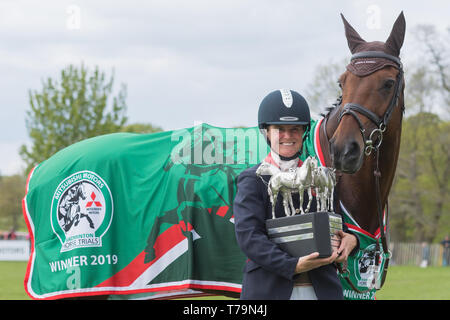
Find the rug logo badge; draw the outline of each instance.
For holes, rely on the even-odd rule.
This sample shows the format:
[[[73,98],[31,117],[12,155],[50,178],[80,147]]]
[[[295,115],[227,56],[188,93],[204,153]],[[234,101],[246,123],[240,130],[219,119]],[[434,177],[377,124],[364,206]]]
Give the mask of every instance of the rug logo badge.
[[[64,179],[59,185],[55,191],[52,201],[51,212],[51,221],[53,230],[56,234],[62,243],[61,252],[69,251],[77,248],[94,247],[102,247],[102,237],[107,231],[112,220],[113,214],[113,202],[111,192],[105,181],[96,173],[89,171],[80,171]]]
[[[370,288],[373,286],[372,282],[373,282],[375,275],[381,276],[381,272],[384,261],[380,255],[379,262],[377,267],[376,260],[376,244],[371,244],[365,249],[360,251],[356,257],[357,261],[355,264],[354,274],[357,280],[357,285],[360,287],[365,287]],[[375,279],[377,281],[380,279]]]

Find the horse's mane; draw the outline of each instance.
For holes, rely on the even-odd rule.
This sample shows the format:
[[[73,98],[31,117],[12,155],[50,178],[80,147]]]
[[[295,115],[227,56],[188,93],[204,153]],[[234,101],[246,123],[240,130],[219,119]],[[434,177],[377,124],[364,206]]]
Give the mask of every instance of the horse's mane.
[[[326,107],[324,111],[325,112],[323,112],[319,114],[323,117],[326,117],[334,110],[336,106],[334,105],[331,107]]]
[[[342,99],[342,95],[335,100],[337,101],[333,103],[332,106],[326,107],[324,111],[325,112],[323,112],[319,114],[323,117],[328,117],[331,113],[333,111],[340,105]]]

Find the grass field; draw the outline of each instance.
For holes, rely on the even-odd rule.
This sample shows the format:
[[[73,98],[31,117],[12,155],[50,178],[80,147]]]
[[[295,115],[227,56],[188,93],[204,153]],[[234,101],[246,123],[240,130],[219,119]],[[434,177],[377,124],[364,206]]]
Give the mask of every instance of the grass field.
[[[378,300],[450,300],[450,267],[433,267],[423,268],[411,266],[393,266],[389,268],[386,282],[382,290],[378,291],[376,296]],[[0,300],[28,300],[30,299],[24,290],[23,283],[26,267],[26,262],[0,262]]]
[[[0,300],[30,300],[29,296],[25,292],[23,283],[27,265],[27,262],[18,262],[0,261]]]
[[[450,267],[433,267],[423,268],[412,266],[393,266],[388,269],[386,281],[382,289],[377,292],[376,297],[380,300],[450,300]]]

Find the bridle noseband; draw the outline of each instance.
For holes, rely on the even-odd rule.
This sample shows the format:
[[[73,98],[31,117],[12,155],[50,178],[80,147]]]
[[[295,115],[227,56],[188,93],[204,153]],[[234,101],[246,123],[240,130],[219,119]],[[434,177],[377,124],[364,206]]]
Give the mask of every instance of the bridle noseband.
[[[385,131],[393,111],[398,102],[398,98],[403,84],[403,67],[399,58],[379,51],[367,51],[361,52],[352,55],[351,60],[363,58],[383,58],[395,62],[398,66],[399,71],[396,78],[394,89],[394,93],[386,110],[383,116],[380,117],[362,105],[355,103],[346,103],[343,108],[339,116],[338,123],[341,121],[344,115],[350,115],[354,117],[358,124],[361,132],[364,143],[364,151],[367,156],[371,154],[372,150],[377,150],[381,145],[383,138],[383,134]],[[373,122],[376,127],[370,134],[368,139],[366,139],[365,132],[366,131],[356,112],[363,115]]]

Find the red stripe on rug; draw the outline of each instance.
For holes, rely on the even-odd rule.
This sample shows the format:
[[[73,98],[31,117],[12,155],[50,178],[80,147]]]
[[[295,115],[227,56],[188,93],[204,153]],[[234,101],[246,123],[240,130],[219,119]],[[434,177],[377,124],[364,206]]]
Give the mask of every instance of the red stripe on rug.
[[[152,265],[166,253],[175,246],[185,239],[185,236],[181,233],[181,228],[186,229],[186,226],[182,220],[180,224],[174,225],[169,228],[157,237],[154,247],[155,249],[155,258],[151,261],[147,263],[144,262],[146,253],[143,251],[125,267],[113,276],[95,287],[126,287],[130,285],[143,273]],[[188,224],[188,229],[190,229],[190,224]]]

